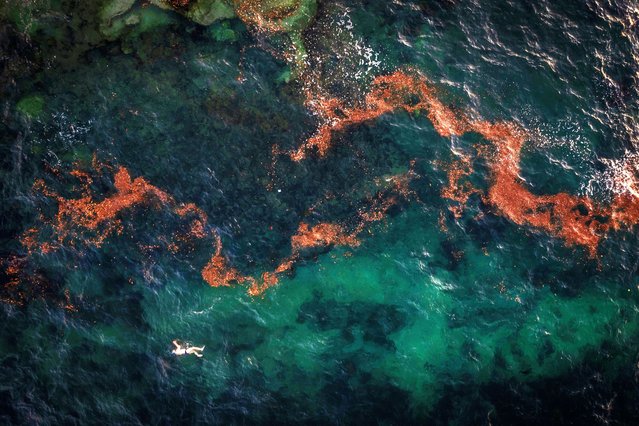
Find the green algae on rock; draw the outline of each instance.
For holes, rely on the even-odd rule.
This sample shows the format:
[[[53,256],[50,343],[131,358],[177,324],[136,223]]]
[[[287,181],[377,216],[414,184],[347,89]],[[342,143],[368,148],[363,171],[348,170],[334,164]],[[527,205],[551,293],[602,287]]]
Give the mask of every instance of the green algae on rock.
[[[237,41],[238,37],[235,31],[231,27],[228,21],[224,21],[219,23],[214,24],[209,27],[209,33],[214,40],[220,42],[233,42]]]
[[[31,118],[37,117],[42,113],[45,103],[44,99],[38,95],[29,95],[24,97],[17,103],[16,108],[19,112]]]

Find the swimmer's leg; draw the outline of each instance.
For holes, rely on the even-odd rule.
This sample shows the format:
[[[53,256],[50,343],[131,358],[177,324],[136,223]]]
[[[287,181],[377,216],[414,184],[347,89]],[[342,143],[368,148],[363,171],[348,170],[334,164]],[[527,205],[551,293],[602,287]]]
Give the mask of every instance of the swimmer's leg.
[[[195,355],[199,357],[203,357],[202,356],[199,352],[201,352],[202,351],[204,347],[200,348],[196,347],[191,347],[187,349],[187,353]]]

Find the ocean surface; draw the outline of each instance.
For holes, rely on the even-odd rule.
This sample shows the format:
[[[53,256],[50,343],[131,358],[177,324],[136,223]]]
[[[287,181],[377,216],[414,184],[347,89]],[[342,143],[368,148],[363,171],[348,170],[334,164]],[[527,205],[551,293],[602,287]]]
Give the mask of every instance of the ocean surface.
[[[236,424],[639,425],[639,41],[639,4],[634,0],[0,0],[0,424]],[[183,347],[204,347],[201,356],[172,354],[174,340]]]

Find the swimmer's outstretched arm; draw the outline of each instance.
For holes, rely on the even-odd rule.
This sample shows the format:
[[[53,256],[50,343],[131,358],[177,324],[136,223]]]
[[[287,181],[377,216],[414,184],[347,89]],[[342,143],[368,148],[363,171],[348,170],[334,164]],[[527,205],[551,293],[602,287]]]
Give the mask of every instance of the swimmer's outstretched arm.
[[[176,342],[178,341],[174,340],[172,341],[173,345],[177,348],[175,349],[179,349],[181,346]]]

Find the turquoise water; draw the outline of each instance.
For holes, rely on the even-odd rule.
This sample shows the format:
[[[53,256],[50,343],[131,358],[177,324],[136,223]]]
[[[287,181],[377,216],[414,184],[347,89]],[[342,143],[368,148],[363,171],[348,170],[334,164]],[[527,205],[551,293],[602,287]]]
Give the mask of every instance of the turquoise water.
[[[204,22],[190,11],[212,2],[198,1],[176,10],[138,2],[4,1],[0,7],[2,179],[0,377],[0,419],[6,424],[347,423],[417,424],[636,424],[638,420],[639,262],[636,228],[605,233],[593,259],[586,249],[531,226],[520,226],[475,193],[458,217],[448,209],[455,203],[442,197],[450,164],[487,142],[475,133],[443,138],[425,113],[400,110],[335,131],[327,156],[312,155],[298,163],[279,153],[293,150],[314,134],[322,120],[307,103],[308,79],[349,104],[361,100],[374,78],[401,69],[416,69],[436,86],[438,99],[470,117],[516,122],[533,135],[521,155],[521,177],[533,194],[570,193],[604,204],[633,186],[620,184],[620,169],[638,178],[637,6],[631,2],[320,1],[305,25],[277,32],[258,28],[243,15]],[[220,236],[224,261],[244,276],[258,277],[292,255],[291,240],[301,223],[333,223],[352,229],[393,177],[413,171],[409,197],[398,197],[383,219],[365,224],[356,246],[329,244],[302,252],[276,285],[257,296],[247,295],[248,282],[212,288],[201,273],[216,249],[214,234]],[[90,194],[98,202],[117,194],[114,172],[119,166],[171,197],[171,202],[135,203],[100,225],[118,222],[120,228],[95,245],[91,231],[73,225],[73,236],[47,252],[44,244],[59,241],[52,225],[60,204],[34,183],[40,181],[65,199],[81,198],[82,181],[71,172],[79,169],[91,175]],[[179,240],[190,224],[175,211],[179,203],[193,203],[206,214],[206,237]],[[482,192],[492,180],[487,160],[477,157],[470,180]],[[202,358],[172,355],[174,339],[205,348]],[[23,237],[28,229],[38,228],[38,249],[30,250]],[[297,40],[305,45],[305,66],[291,54]],[[107,12],[119,4],[122,12],[112,18]]]

